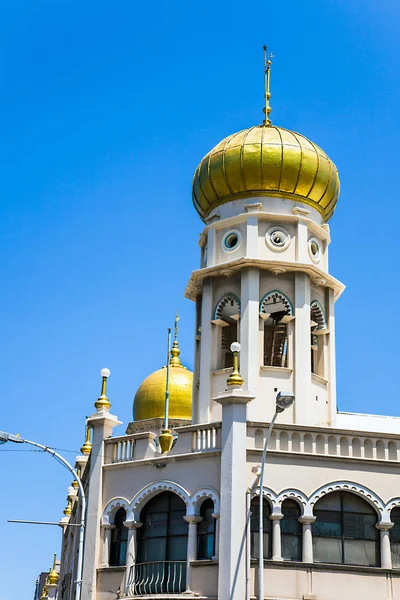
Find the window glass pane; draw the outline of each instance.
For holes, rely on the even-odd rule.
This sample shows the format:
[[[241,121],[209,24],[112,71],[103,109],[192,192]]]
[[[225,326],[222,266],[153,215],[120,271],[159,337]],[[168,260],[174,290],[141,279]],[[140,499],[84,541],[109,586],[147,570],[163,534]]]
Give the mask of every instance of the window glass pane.
[[[205,534],[199,536],[198,541],[198,556],[197,554],[198,559],[211,559],[214,553],[214,534]]]
[[[167,534],[168,513],[152,513],[148,514],[145,514],[141,533],[142,537],[153,537],[166,536]]]
[[[251,558],[257,558],[258,560],[259,554],[259,535],[258,531],[251,534]],[[269,559],[272,555],[272,549],[271,545],[272,541],[270,533],[264,533],[264,559]]]
[[[391,511],[391,519],[394,524],[393,528],[391,529],[390,530],[390,538],[392,542],[400,543],[400,508],[396,508]]]
[[[316,517],[316,521],[312,524],[312,528],[313,536],[336,537],[342,535],[341,516],[340,512],[315,510],[314,513]]]
[[[120,544],[119,561],[119,565],[125,565],[126,563],[127,541],[122,541]]]
[[[259,532],[259,498],[254,498],[251,503],[251,512],[250,527],[251,531],[255,532]],[[269,518],[271,512],[269,503],[264,499],[263,508],[263,526],[264,532],[270,533],[272,529],[272,524]]]
[[[334,492],[330,493],[323,497],[316,503],[315,508],[319,510],[326,510],[341,511],[341,497],[340,492]]]
[[[338,563],[342,563],[342,540],[337,538],[329,538],[313,537],[313,544],[314,562],[332,563],[336,564]]]
[[[400,543],[394,543],[392,542],[391,546],[392,562],[392,566],[397,569],[400,568]]]
[[[170,561],[179,560],[186,560],[187,556],[187,536],[178,536],[169,540],[168,549],[166,560]]]
[[[169,508],[169,493],[160,493],[151,499],[146,505],[143,510],[147,513],[146,514],[154,512],[167,512]]]
[[[282,556],[284,560],[302,561],[301,541],[302,543],[301,536],[287,535],[282,535]]]
[[[368,514],[376,514],[372,506],[367,502],[353,493],[342,493],[343,503],[343,510],[346,512],[354,512]]]
[[[166,538],[153,539],[149,538],[151,539],[141,540],[139,547],[139,558],[138,562],[161,561],[166,560]]]
[[[283,517],[281,520],[281,529],[282,533],[302,534],[302,526],[298,519],[300,518],[301,512],[299,505],[296,501],[289,500],[285,500],[282,505],[282,509]]]
[[[344,554],[345,564],[359,565],[364,566],[378,566],[377,555],[377,545],[374,541],[356,540],[344,540]]]
[[[344,536],[349,538],[375,540],[377,539],[378,531],[375,526],[376,522],[376,518],[375,515],[364,515],[353,513],[344,513],[343,518]]]
[[[177,535],[186,534],[188,530],[188,524],[183,518],[185,514],[185,511],[178,510],[180,511],[173,511],[170,513],[170,517],[168,535],[173,536]]]

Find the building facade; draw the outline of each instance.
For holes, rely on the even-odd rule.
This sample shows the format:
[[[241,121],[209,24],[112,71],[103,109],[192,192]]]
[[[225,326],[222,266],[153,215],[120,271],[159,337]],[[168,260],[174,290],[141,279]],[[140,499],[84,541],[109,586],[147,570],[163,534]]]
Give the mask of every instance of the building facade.
[[[268,114],[265,123],[227,137],[205,156],[194,173],[193,202],[205,225],[200,240],[200,267],[193,272],[184,295],[196,303],[193,374],[181,364],[177,334],[171,351],[169,425],[175,440],[171,449],[162,454],[166,379],[166,368],[156,371],[142,383],[134,400],[134,419],[124,436],[112,437],[113,429],[119,422],[108,400],[104,372],[102,392],[87,423],[87,439],[76,461],[88,496],[82,590],[82,600],[108,600],[122,598],[197,598],[227,600],[258,599],[258,515],[261,501],[264,509],[264,596],[271,600],[348,600],[356,598],[394,600],[400,597],[400,496],[398,474],[400,419],[338,412],[336,398],[335,340],[335,303],[345,288],[329,271],[330,220],[340,194],[337,167],[318,146],[300,134],[272,125]],[[61,600],[73,600],[77,565],[78,527],[80,508],[76,482],[69,489],[63,524],[62,552],[58,596]],[[262,491],[259,485],[261,456],[267,429],[275,411],[275,397],[281,391],[295,394],[293,406],[280,414],[269,443],[266,475]],[[240,342],[240,371],[244,384],[229,385],[233,367],[232,342]]]

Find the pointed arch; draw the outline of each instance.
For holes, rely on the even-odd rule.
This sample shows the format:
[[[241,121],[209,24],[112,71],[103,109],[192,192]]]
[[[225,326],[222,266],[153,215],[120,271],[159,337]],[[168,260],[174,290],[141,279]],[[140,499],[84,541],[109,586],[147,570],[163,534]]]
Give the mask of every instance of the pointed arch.
[[[120,508],[124,508],[128,516],[130,509],[130,502],[126,498],[120,497],[116,497],[109,501],[105,507],[103,511],[102,517],[101,521],[102,525],[109,525],[114,524],[114,519],[115,515]]]
[[[231,292],[227,292],[220,298],[216,305],[214,312],[214,319],[220,319],[224,320],[224,313],[228,312],[225,318],[230,316],[230,312],[232,312],[228,310],[229,305],[238,309],[231,314],[240,314],[241,304],[240,300],[237,295]]]
[[[321,304],[318,300],[314,299],[310,304],[311,320],[317,323],[316,330],[326,329],[326,321],[325,312]]]
[[[161,481],[150,483],[140,490],[133,498],[131,502],[131,513],[133,517],[133,520],[139,521],[140,513],[145,504],[153,497],[158,494],[166,491],[174,493],[180,497],[184,502],[187,508],[188,508],[190,500],[190,495],[188,491],[179,484],[168,480],[161,480]]]
[[[218,492],[212,488],[201,488],[192,495],[190,502],[190,513],[188,509],[188,514],[196,515],[200,515],[200,507],[204,500],[209,499],[213,500],[214,506],[214,513],[219,514],[220,510],[220,500]]]
[[[294,315],[293,305],[288,297],[282,292],[278,290],[273,290],[269,292],[261,299],[259,309],[261,313],[269,313],[273,312],[267,308],[274,304],[282,304],[284,308],[281,310],[286,310],[286,314],[291,316]]]
[[[385,513],[385,507],[381,498],[367,487],[357,483],[348,481],[336,481],[338,482],[333,482],[320,487],[310,496],[308,503],[312,515],[312,512],[316,503],[319,499],[332,492],[340,491],[353,493],[365,499],[375,510],[378,516],[379,523]]]

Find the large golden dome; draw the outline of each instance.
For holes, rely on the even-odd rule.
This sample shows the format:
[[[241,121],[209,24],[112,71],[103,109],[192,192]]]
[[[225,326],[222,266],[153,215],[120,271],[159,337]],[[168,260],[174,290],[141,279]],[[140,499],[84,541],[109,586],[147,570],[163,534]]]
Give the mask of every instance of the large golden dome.
[[[275,126],[261,125],[238,132],[224,139],[203,158],[196,170],[193,181],[193,202],[201,217],[205,219],[213,209],[222,204],[240,198],[252,196],[278,196],[306,204],[318,210],[324,221],[328,221],[334,211],[339,194],[339,178],[336,166],[318,146],[300,134]]]
[[[192,399],[193,373],[181,364],[179,357],[180,353],[176,339],[171,352],[169,386],[169,418],[186,419],[191,421],[192,415]],[[165,402],[166,378],[167,368],[163,367],[150,375],[144,380],[138,389],[135,396],[133,409],[135,421],[154,418],[163,418],[165,415]]]

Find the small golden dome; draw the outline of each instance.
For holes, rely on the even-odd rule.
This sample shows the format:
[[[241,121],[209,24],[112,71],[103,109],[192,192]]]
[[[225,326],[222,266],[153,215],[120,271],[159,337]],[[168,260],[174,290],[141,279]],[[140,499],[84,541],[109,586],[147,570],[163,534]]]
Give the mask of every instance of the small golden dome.
[[[169,418],[186,419],[191,421],[192,415],[192,399],[193,373],[181,364],[179,357],[180,353],[176,339],[171,352],[169,387]],[[154,418],[164,418],[165,414],[165,402],[166,378],[167,368],[163,367],[150,375],[142,382],[135,395],[133,408],[134,418],[135,421]]]
[[[249,196],[276,196],[304,203],[318,210],[326,223],[332,215],[339,197],[339,178],[336,166],[318,146],[300,134],[275,126],[256,126],[236,133],[224,139],[203,158],[196,170],[193,181],[193,202],[203,221],[213,209],[227,202]]]
[[[48,584],[53,585],[57,585],[59,580],[59,575],[56,570],[56,554],[54,554],[54,559],[52,568],[49,573],[48,578]]]

